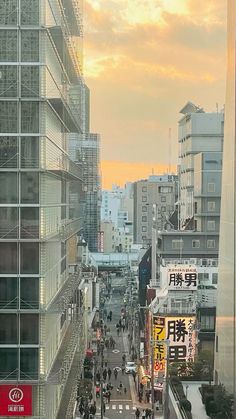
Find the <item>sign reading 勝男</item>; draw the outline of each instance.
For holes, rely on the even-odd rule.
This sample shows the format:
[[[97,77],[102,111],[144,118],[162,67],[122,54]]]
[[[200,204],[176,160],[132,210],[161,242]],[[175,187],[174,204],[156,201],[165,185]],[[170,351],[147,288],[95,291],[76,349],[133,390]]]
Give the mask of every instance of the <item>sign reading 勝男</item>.
[[[17,417],[22,416],[32,416],[32,386],[28,385],[22,385],[18,386],[10,385],[0,385],[0,416],[13,416]]]
[[[195,266],[187,265],[170,265],[167,269],[167,277],[168,289],[171,290],[188,290],[192,291],[197,290],[198,282],[197,272],[197,268]]]

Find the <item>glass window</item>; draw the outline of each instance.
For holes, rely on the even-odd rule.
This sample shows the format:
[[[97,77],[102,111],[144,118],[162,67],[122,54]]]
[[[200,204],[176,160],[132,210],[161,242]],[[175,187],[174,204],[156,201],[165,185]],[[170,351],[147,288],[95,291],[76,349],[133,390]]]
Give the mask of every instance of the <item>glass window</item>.
[[[16,379],[18,374],[18,349],[16,348],[5,348],[0,348],[0,378],[3,380],[9,380]]]
[[[208,192],[212,193],[215,192],[215,183],[208,183]]]
[[[25,101],[27,102],[21,102],[21,129],[22,133],[38,133],[39,131],[39,103],[37,102]]]
[[[37,25],[39,22],[39,1],[41,0],[21,0],[21,25]]]
[[[17,102],[7,101],[1,101],[0,104],[0,132],[3,133],[17,133],[18,131],[18,116],[17,111],[18,107],[17,106]]]
[[[0,192],[1,190],[0,197],[0,203],[3,204],[7,204],[16,203],[18,202],[17,185],[17,173],[11,172],[0,172]]]
[[[142,232],[147,232],[147,227],[146,226],[142,226]]]
[[[21,278],[20,281],[20,308],[23,309],[37,309],[39,306],[39,282],[38,278]]]
[[[142,216],[142,222],[147,222],[147,216]]]
[[[17,166],[18,149],[17,144],[17,138],[15,137],[0,137],[0,167],[7,168],[16,168]]]
[[[147,186],[143,186],[142,188],[142,192],[147,192]]]
[[[200,248],[200,240],[192,240],[192,248]]]
[[[32,207],[32,208],[28,207],[24,208],[22,206],[21,211],[21,238],[38,238],[39,236],[39,208]]]
[[[201,315],[201,329],[206,330],[214,330],[215,326],[215,320],[214,316],[205,315]]]
[[[39,138],[37,137],[21,137],[21,167],[24,168],[31,168],[29,167],[35,168],[39,167]]]
[[[37,66],[22,66],[21,69],[21,96],[24,97],[38,97],[39,95],[39,67]]]
[[[1,29],[0,32],[0,62],[16,62],[17,60],[17,31],[15,30],[9,30]],[[4,7],[1,0],[0,4],[1,6],[2,4],[4,10]]]
[[[13,25],[17,23],[17,1],[19,0],[1,0],[0,5],[0,25]]]
[[[147,202],[147,196],[142,196],[142,202]]]
[[[172,249],[183,249],[183,240],[181,239],[179,240],[172,240]]]
[[[215,248],[215,240],[207,240],[207,248]]]
[[[215,211],[215,202],[213,201],[209,201],[208,204],[208,211],[210,212],[211,211]]]
[[[215,231],[215,221],[207,221],[207,227],[208,231]]]
[[[13,207],[0,207],[0,238],[9,239],[14,238],[18,238],[18,209]]]
[[[0,245],[0,256],[1,254],[0,261],[0,274],[17,274],[18,269],[17,256],[17,244],[15,241],[14,243],[8,242],[1,242]]]
[[[161,212],[166,212],[166,206],[162,206],[161,208]]]
[[[17,315],[15,314],[0,314],[0,344],[16,344],[18,343],[17,324]]]
[[[3,308],[8,309],[16,309],[17,307],[17,278],[8,278],[0,277],[0,308],[3,309]]]
[[[17,95],[17,67],[15,66],[11,66],[8,65],[4,66],[0,66],[0,97],[16,97]]]
[[[20,367],[21,377],[20,375],[21,380],[28,379],[28,380],[32,379],[33,380],[38,378],[38,349],[36,348],[21,348],[20,351]]]
[[[216,285],[218,282],[218,273],[213,273],[212,276],[212,284]]]
[[[38,314],[21,314],[20,317],[20,340],[21,344],[38,344],[39,338],[38,333],[39,335],[38,324]]]
[[[160,186],[159,189],[159,193],[165,193],[165,194],[173,192],[172,191],[172,187],[168,186]]]
[[[147,212],[147,206],[142,206],[142,212]]]
[[[27,31],[22,30],[21,33],[21,61],[30,62],[38,62],[39,60],[39,31],[35,30],[25,30]]]
[[[38,203],[39,201],[39,173],[37,172],[28,172],[24,173],[25,172],[21,173],[21,203]]]
[[[39,272],[39,243],[29,242],[25,242],[27,243],[21,243],[20,247],[21,251],[21,265],[20,270],[21,268],[21,273],[26,274],[38,274]]]
[[[161,196],[161,202],[166,202],[166,197],[165,196]]]

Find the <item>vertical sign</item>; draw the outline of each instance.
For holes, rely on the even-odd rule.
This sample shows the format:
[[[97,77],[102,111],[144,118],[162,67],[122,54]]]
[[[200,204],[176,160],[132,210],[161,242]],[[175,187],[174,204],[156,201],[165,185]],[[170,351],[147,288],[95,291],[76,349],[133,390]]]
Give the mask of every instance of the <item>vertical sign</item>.
[[[153,334],[154,356],[154,374],[157,375],[160,373],[164,374],[165,372],[166,354],[166,345],[161,341],[165,340],[165,333],[166,335],[165,326],[165,317],[154,316],[153,319]]]
[[[32,386],[28,385],[21,385],[17,386],[11,385],[0,385],[0,416],[13,416],[17,417],[24,416],[32,416]]]
[[[170,342],[169,351],[169,358],[170,362],[186,361],[190,361],[194,359],[195,354],[196,342],[196,333],[194,329],[195,317],[189,317],[181,316],[177,318],[175,317],[166,319],[167,333],[167,338]]]

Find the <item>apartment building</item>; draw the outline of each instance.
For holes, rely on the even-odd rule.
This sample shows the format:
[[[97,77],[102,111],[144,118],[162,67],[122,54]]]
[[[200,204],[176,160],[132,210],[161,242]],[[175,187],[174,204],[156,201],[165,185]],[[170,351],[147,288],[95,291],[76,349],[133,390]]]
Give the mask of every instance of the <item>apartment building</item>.
[[[82,65],[78,58],[78,42],[82,40],[81,11],[75,0],[52,1],[48,0],[6,0],[0,4],[0,218],[0,376],[0,399],[5,398],[6,413],[2,402],[0,408],[0,417],[5,417],[10,412],[39,419],[71,418],[76,394],[76,383],[83,364],[84,342],[83,292],[78,289],[81,277],[78,267],[71,275],[68,269],[68,252],[76,241],[76,237],[82,226],[79,208],[70,212],[70,188],[72,183],[78,183],[78,190],[82,188],[82,171],[68,158],[68,137],[70,132],[82,132],[82,117],[78,108],[76,119],[74,112],[77,106],[71,94],[73,86],[81,84]],[[17,387],[20,403],[11,403],[10,397],[12,389]]]

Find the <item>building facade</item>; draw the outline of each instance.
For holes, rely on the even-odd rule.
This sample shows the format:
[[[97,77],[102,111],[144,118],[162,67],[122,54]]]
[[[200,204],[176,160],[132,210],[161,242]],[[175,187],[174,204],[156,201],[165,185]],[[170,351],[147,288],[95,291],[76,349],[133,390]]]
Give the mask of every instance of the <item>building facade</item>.
[[[155,208],[155,227],[159,230],[163,229],[169,217],[173,212],[175,207],[175,203],[177,199],[177,177],[174,175],[164,175],[162,176],[152,176],[148,179],[138,181],[134,183],[134,243],[150,244],[152,235],[153,221],[153,211]]]
[[[236,136],[235,127],[236,107],[235,86],[236,76],[235,72],[236,54],[235,44],[236,30],[236,5],[233,0],[229,0],[228,5],[228,61],[227,86],[225,116],[225,132],[223,166],[220,234],[219,265],[219,274],[217,308],[216,329],[215,362],[215,382],[224,384],[227,390],[232,393],[235,407],[236,403],[236,295],[236,291],[235,287],[236,279],[236,249],[235,245],[236,235],[235,213],[236,203],[235,191],[236,175],[235,171],[236,163],[235,155],[236,149]]]
[[[224,113],[205,113],[204,110],[189,102],[188,102],[180,112],[184,115],[179,122],[179,182],[180,186],[179,190],[180,212],[180,224],[182,228],[185,225],[186,221],[192,218],[194,213],[194,202],[193,198],[194,178],[194,155],[203,152],[211,151],[222,152],[223,142],[223,137]]]
[[[81,83],[81,63],[78,59],[77,45],[82,40],[81,12],[76,1],[53,2],[48,0],[11,0],[1,2],[0,9],[0,148],[0,271],[0,375],[1,379],[0,392],[3,384],[14,385],[27,384],[32,394],[32,418],[49,419],[71,417],[76,395],[76,381],[83,363],[83,332],[79,341],[77,330],[83,330],[83,303],[82,294],[78,289],[81,278],[78,268],[72,275],[68,269],[68,253],[76,242],[76,236],[82,227],[81,218],[78,211],[74,211],[71,219],[69,200],[71,183],[77,182],[78,189],[82,189],[82,171],[68,158],[68,137],[70,132],[82,132],[82,120],[79,109],[75,119],[73,111],[77,106],[70,93],[73,86]]]

